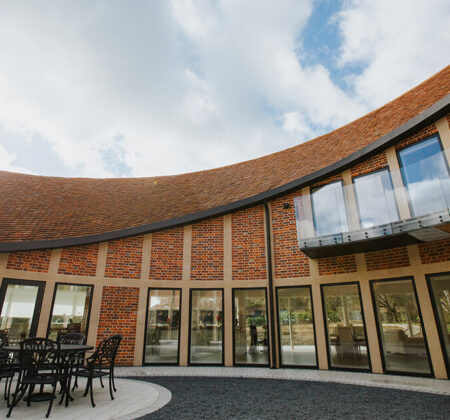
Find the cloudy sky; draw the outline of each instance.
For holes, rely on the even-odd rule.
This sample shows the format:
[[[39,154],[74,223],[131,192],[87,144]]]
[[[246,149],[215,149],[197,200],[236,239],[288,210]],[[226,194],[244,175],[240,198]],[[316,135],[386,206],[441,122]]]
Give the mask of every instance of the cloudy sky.
[[[252,0],[54,1],[0,0],[0,169],[35,174],[62,176],[108,177],[164,175],[211,168],[253,158],[295,145],[336,128],[391,100],[449,64],[450,38],[450,2],[446,0]]]

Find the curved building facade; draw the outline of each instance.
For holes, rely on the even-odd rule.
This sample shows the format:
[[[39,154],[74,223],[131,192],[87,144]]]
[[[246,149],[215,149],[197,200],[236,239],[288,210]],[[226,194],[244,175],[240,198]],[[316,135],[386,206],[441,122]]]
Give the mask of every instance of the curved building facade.
[[[126,179],[68,179],[0,172],[0,330],[6,330],[11,342],[33,335],[55,338],[70,331],[85,333],[91,345],[114,333],[125,336],[117,360],[122,366],[147,364],[300,367],[394,373],[449,378],[450,365],[450,66],[390,103],[333,132],[281,152],[223,168],[175,176]]]

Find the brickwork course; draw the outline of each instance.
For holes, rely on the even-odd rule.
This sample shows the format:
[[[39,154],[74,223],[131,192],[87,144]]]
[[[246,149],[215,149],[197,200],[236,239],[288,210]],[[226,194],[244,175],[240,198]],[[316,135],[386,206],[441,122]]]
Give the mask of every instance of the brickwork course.
[[[149,278],[155,280],[182,280],[183,249],[184,230],[181,226],[180,228],[171,229],[154,233],[152,237],[150,260]]]
[[[398,247],[395,248],[371,252],[365,254],[366,264],[368,272],[369,271],[406,267],[410,265],[410,263],[407,248],[405,247]]]
[[[58,274],[89,276],[95,276],[98,258],[98,252],[99,246],[97,244],[83,246],[64,248],[62,252],[58,270]]]
[[[117,357],[117,365],[132,365],[134,360],[134,356],[138,305],[139,289],[134,287],[121,287],[105,286],[103,288],[97,336],[97,345],[101,340],[105,339],[114,334],[121,334],[123,337]]]
[[[109,242],[108,247],[105,273],[105,277],[139,279],[141,274],[142,259],[143,237],[142,235],[139,236],[131,237]]]
[[[450,239],[438,241],[419,244],[419,251],[422,264],[428,264],[437,262],[441,262],[450,261]],[[449,268],[450,271],[450,265]]]
[[[259,206],[247,209],[232,214],[232,278],[235,280],[251,280],[266,279],[267,274],[266,265],[265,232],[264,206]]]
[[[280,198],[272,202],[271,209],[273,239],[273,253],[275,272],[275,278],[281,278],[304,277],[310,275],[309,259],[298,247],[295,212],[294,197],[300,196],[301,192],[296,192]]]
[[[418,142],[437,133],[437,128],[435,124],[433,123],[422,129],[413,135],[396,144],[395,149],[400,150],[410,145]]]
[[[42,251],[18,252],[9,254],[6,269],[17,270],[36,272],[47,272],[49,268],[51,254],[51,250],[44,250]]]
[[[352,273],[357,271],[356,259],[354,255],[344,255],[345,256],[319,258],[318,263],[319,271],[319,275],[329,275],[347,273]]]
[[[192,234],[191,263],[191,280],[223,280],[224,260],[224,226],[223,218],[219,217],[202,222],[193,225]]]
[[[351,177],[355,177],[379,170],[387,167],[388,166],[386,153],[387,152],[383,151],[360,163],[351,168]]]

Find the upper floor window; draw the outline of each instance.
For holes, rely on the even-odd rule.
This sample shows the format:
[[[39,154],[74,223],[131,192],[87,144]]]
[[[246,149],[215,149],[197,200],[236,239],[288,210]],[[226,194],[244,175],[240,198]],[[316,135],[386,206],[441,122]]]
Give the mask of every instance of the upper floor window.
[[[348,221],[342,183],[338,181],[317,188],[313,190],[311,195],[315,234],[319,236],[344,232],[348,231]]]
[[[392,183],[388,169],[384,169],[379,171],[354,178],[354,186],[359,212],[361,228],[369,228],[393,222],[399,219]]]
[[[411,211],[413,216],[420,216],[444,210],[450,207],[450,182],[448,166],[444,155],[442,151],[438,137],[434,136],[426,140],[408,147],[402,150],[398,154],[402,172],[403,180],[407,188],[409,196]]]

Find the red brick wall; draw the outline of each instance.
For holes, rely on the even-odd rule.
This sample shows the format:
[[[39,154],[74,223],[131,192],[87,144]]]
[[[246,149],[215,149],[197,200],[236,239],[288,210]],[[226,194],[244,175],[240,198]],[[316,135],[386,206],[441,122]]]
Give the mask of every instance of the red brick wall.
[[[410,264],[408,253],[406,247],[399,247],[395,248],[378,251],[370,252],[365,254],[367,270],[370,271],[396,268],[409,266]]]
[[[272,232],[274,267],[275,277],[278,278],[303,277],[310,276],[309,259],[299,248],[297,236],[294,201],[294,197],[301,196],[301,192],[296,192],[277,199],[271,203]],[[289,209],[284,209],[284,203],[289,203]]]
[[[450,239],[445,240],[423,243],[419,244],[419,251],[422,264],[426,264],[440,262],[450,261]]]
[[[105,272],[105,277],[121,278],[140,279],[142,260],[143,235],[131,237],[108,242],[108,247]]]
[[[192,227],[191,265],[191,280],[223,280],[224,250],[224,225],[222,216],[194,224]]]
[[[27,271],[34,272],[48,272],[49,266],[50,264],[51,250],[41,250],[39,251],[15,252],[9,254],[6,267],[7,269]]]
[[[237,212],[232,214],[232,278],[235,280],[249,280],[266,279],[265,229],[264,228],[264,206],[257,206]]]
[[[132,365],[134,361],[134,357],[137,317],[139,294],[139,288],[131,287],[122,287],[107,286],[103,287],[97,336],[97,344],[102,340],[107,338],[112,335],[119,334],[123,336],[116,361],[117,365]]]
[[[315,183],[310,185],[310,187],[311,189],[316,187],[321,186],[334,182],[338,181],[342,181],[343,179],[340,172],[329,177],[323,179]]]
[[[351,168],[351,176],[354,177],[375,171],[384,168],[388,166],[387,161],[386,153],[383,151],[360,163]]]
[[[407,138],[396,144],[396,150],[401,149],[409,145],[417,142],[437,133],[437,128],[435,124],[436,123],[433,123],[419,131],[413,135]]]
[[[357,272],[356,260],[355,255],[343,255],[345,256],[331,257],[327,257],[318,259],[319,275],[327,275]]]
[[[93,244],[91,245],[87,245],[75,247],[71,247],[62,249],[62,252],[58,270],[59,274],[75,275],[92,276],[96,276],[96,272],[99,244]]]
[[[183,227],[178,228],[170,229],[165,231],[157,232],[152,234],[151,251],[149,277],[153,280],[182,280],[183,251],[184,231]]]

